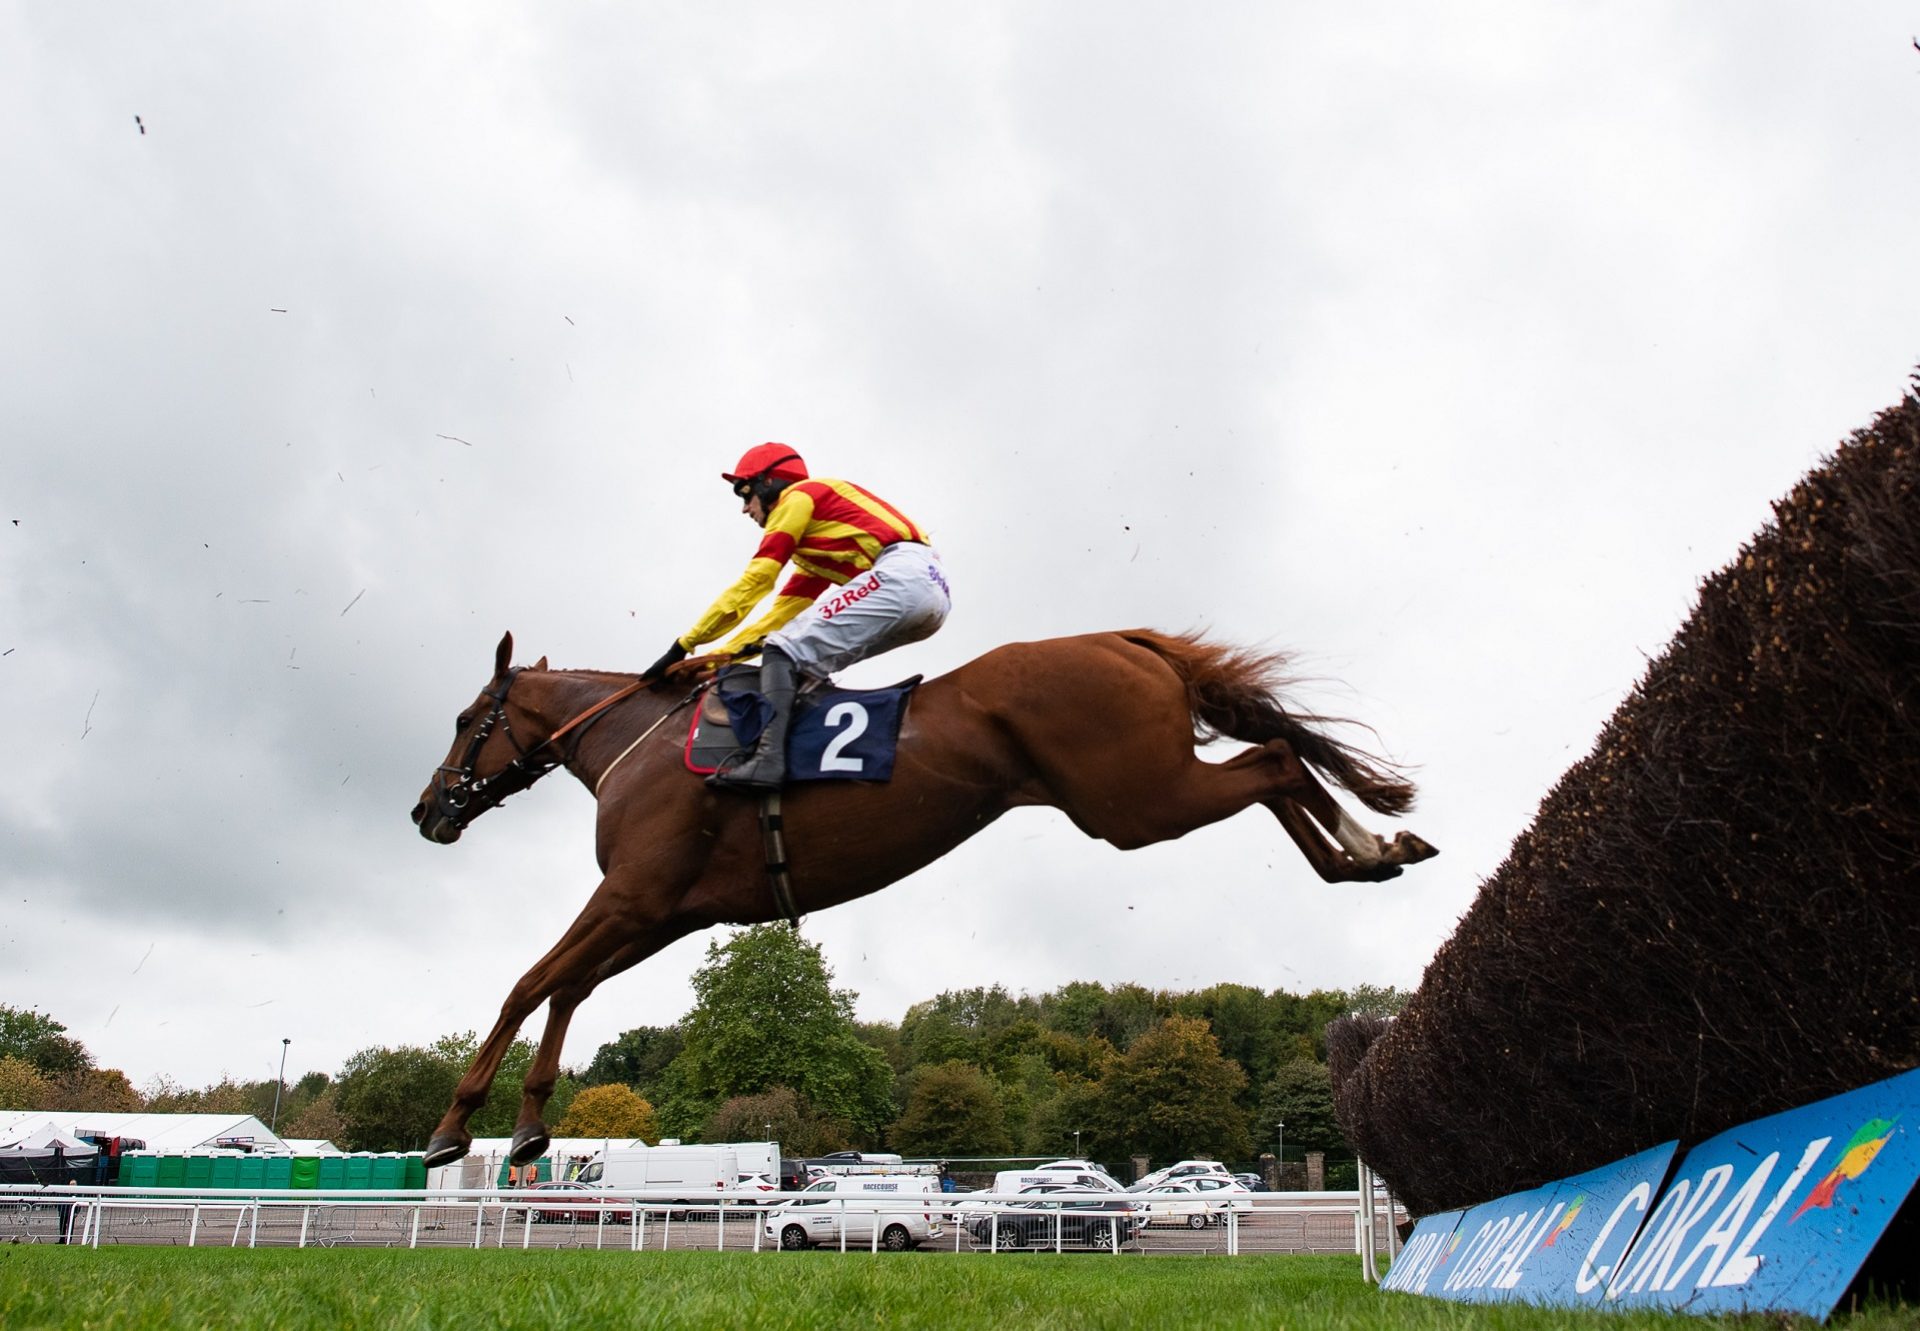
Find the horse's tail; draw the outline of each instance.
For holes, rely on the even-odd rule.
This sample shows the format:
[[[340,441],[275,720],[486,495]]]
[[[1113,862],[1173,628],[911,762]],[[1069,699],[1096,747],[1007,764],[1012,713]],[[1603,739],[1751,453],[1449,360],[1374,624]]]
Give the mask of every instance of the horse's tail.
[[[1391,762],[1331,736],[1317,726],[1344,724],[1339,718],[1291,714],[1279,701],[1288,658],[1277,652],[1266,653],[1209,642],[1196,633],[1177,635],[1135,629],[1117,635],[1158,655],[1180,676],[1186,687],[1190,711],[1202,740],[1222,736],[1252,743],[1284,739],[1300,758],[1376,812],[1397,816],[1411,810],[1416,790]]]

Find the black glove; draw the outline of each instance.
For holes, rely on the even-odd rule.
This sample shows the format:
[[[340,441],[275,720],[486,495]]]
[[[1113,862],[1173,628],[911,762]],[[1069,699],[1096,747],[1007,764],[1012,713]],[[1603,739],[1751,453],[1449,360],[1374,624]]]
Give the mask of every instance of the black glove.
[[[646,678],[657,680],[664,677],[668,669],[687,657],[689,651],[676,639],[668,650],[652,665],[643,673]]]

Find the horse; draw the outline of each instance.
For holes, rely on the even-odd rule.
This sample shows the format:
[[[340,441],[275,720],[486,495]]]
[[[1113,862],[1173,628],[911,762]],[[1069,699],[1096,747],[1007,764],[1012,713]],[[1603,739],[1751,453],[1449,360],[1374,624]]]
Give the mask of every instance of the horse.
[[[1084,833],[1126,850],[1174,839],[1260,803],[1272,812],[1323,881],[1384,881],[1438,852],[1409,831],[1386,840],[1356,824],[1315,775],[1315,769],[1376,813],[1398,816],[1412,807],[1414,788],[1394,766],[1326,732],[1327,718],[1290,714],[1280,701],[1285,657],[1148,629],[1006,644],[918,687],[905,714],[889,782],[808,782],[782,792],[787,889],[776,902],[759,799],[709,787],[683,764],[679,728],[664,724],[693,703],[719,658],[691,658],[656,679],[626,673],[512,665],[512,633],[499,641],[491,680],[457,718],[455,740],[411,813],[421,836],[451,845],[477,816],[563,766],[597,798],[596,853],[603,879],[559,941],[514,985],[431,1137],[425,1160],[431,1168],[463,1157],[472,1141],[468,1128],[521,1025],[543,1000],[550,1011],[523,1089],[510,1155],[515,1164],[538,1158],[550,1140],[542,1115],[555,1084],[570,1015],[595,987],[690,933],[720,924],[752,925],[829,907],[878,891],[942,856],[1014,807],[1058,808]],[[1223,762],[1202,761],[1196,747],[1225,736],[1253,746]]]

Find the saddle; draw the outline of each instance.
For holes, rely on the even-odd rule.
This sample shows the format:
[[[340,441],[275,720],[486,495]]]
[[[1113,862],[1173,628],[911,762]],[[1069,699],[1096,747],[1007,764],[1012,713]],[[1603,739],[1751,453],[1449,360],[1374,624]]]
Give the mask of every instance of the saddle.
[[[885,689],[846,690],[803,676],[797,689],[788,735],[788,780],[889,780],[897,739],[911,693],[924,678],[917,675]],[[727,665],[701,692],[692,711],[684,749],[685,765],[694,773],[707,775],[736,753],[753,747],[772,714],[771,704],[759,693],[759,665]]]

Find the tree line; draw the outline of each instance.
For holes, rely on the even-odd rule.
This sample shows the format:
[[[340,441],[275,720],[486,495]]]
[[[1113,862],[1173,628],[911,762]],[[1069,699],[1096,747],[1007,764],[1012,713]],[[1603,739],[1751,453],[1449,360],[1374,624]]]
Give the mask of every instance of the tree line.
[[[1111,1162],[1203,1156],[1241,1161],[1275,1148],[1281,1122],[1289,1158],[1311,1149],[1348,1154],[1333,1119],[1323,1034],[1330,1019],[1358,1011],[1391,1016],[1408,996],[1388,987],[1295,994],[1227,983],[1185,992],[1076,981],[1044,994],[1011,994],[1000,985],[950,991],[910,1007],[899,1022],[859,1022],[853,992],[837,988],[820,948],[783,925],[766,925],[713,940],[692,981],[694,1004],[676,1025],[630,1028],[561,1077],[546,1113],[558,1136],[779,1141],[793,1155],[859,1147],[949,1159],[1079,1154]],[[474,1032],[444,1036],[429,1046],[382,1046],[357,1051],[335,1075],[311,1071],[292,1083],[223,1081],[194,1091],[162,1078],[138,1091],[119,1070],[104,1069],[48,1015],[0,1004],[0,1107],[57,1110],[250,1113],[269,1120],[277,1091],[281,1137],[328,1139],[349,1150],[402,1151],[422,1148],[478,1044]],[[469,1125],[476,1136],[510,1136],[533,1043],[514,1043],[488,1100]]]

